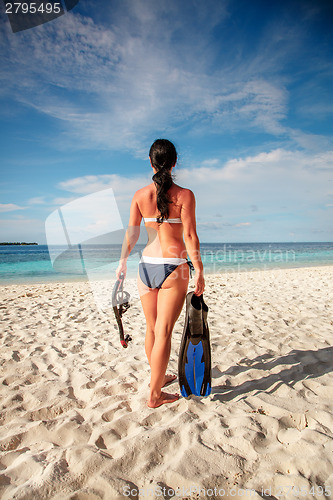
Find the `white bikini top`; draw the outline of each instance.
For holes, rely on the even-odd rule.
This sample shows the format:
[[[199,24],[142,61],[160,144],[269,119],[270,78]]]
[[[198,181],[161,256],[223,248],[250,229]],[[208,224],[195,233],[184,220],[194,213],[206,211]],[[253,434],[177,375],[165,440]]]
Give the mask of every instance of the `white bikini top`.
[[[161,222],[174,223],[182,223],[181,219],[179,218],[168,218],[170,219],[165,219]],[[144,222],[158,222],[157,218],[143,218]]]

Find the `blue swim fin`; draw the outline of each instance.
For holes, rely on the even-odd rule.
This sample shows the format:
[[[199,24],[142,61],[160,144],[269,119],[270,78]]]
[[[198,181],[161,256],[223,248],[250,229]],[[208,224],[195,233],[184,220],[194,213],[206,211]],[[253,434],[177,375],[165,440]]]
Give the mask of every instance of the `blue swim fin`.
[[[203,296],[197,296],[192,292],[188,292],[186,299],[186,317],[179,355],[178,371],[178,375],[181,394],[186,397],[192,394],[199,396],[208,396],[211,392],[211,353],[208,324],[207,322],[208,308],[203,300]]]

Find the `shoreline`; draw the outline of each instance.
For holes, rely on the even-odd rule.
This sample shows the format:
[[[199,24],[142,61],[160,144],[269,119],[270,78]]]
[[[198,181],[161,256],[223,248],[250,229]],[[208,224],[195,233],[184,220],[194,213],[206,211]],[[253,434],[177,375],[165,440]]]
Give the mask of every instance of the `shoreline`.
[[[283,266],[274,266],[272,267],[268,266],[248,268],[229,268],[222,272],[214,272],[206,271],[204,276],[222,276],[230,274],[234,275],[239,274],[255,272],[262,272],[278,270],[299,269],[312,269],[333,267],[333,263],[329,263],[325,264],[319,263],[316,265],[313,263],[303,265]],[[14,281],[2,282],[0,279],[0,287],[25,285],[27,286],[47,284],[78,283],[89,283],[89,280],[87,276],[76,279],[73,278],[61,280],[57,279],[51,280],[39,281],[37,277],[35,281]],[[110,281],[109,277],[103,278],[99,281]],[[132,276],[128,279],[135,279],[137,278]],[[111,281],[116,279],[112,276]],[[129,274],[133,274],[131,271]]]

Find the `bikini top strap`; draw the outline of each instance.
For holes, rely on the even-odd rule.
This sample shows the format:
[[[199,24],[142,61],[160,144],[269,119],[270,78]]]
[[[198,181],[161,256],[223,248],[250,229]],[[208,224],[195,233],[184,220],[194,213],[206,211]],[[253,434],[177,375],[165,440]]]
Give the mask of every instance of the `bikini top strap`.
[[[181,219],[179,218],[168,218],[170,219],[165,219],[161,222],[174,223],[182,223]],[[158,222],[157,218],[143,218],[144,222]]]

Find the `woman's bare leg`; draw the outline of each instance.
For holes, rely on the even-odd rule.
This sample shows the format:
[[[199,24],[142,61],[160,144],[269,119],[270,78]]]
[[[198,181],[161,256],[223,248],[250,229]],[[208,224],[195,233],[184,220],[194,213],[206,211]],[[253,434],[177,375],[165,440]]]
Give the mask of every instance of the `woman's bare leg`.
[[[146,321],[145,350],[149,364],[150,364],[151,351],[153,347],[155,339],[155,326],[157,315],[157,299],[158,289],[149,289],[144,283],[143,284],[138,274],[138,289]]]
[[[165,375],[170,355],[172,331],[182,309],[186,295],[188,284],[188,267],[185,263],[186,268],[182,265],[183,269],[177,269],[174,275],[169,277],[158,292],[157,303],[157,316],[155,324],[155,339],[151,353],[150,360],[151,371],[150,394],[148,405],[152,407],[156,407],[168,402],[174,401],[178,399],[178,395],[172,395],[161,392],[161,389],[165,383]]]
[[[140,297],[147,324],[145,346],[146,353],[151,369],[150,397],[147,405],[153,407],[157,407],[162,404],[174,401],[178,399],[178,395],[163,393],[160,389],[166,384],[173,380],[173,377],[168,377],[165,375],[167,366],[169,360],[171,345],[171,337],[174,325],[180,314],[185,298],[187,290],[189,277],[189,269],[187,264],[181,264],[165,281],[161,289],[156,289],[152,290],[142,283],[140,277],[138,277],[138,285]]]
[[[157,299],[158,289],[151,290],[143,284],[139,277],[138,283],[139,291],[142,304],[146,320],[145,350],[149,364],[150,364],[151,354],[155,339],[155,326],[157,315]],[[163,386],[168,384],[175,380],[176,376],[174,375],[165,375],[164,383]]]

